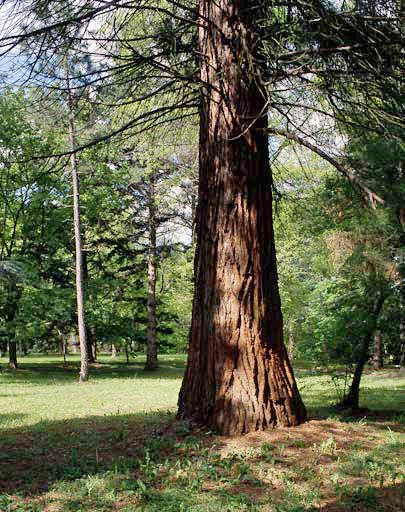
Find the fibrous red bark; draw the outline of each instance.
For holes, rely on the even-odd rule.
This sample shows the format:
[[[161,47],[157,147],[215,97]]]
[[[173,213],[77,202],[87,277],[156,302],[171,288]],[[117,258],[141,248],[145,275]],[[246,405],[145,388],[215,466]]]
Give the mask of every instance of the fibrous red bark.
[[[199,202],[197,216],[197,247],[195,263],[195,290],[188,362],[180,394],[178,415],[214,428],[224,434],[237,434],[274,427],[295,425],[305,420],[306,412],[299,394],[283,341],[282,320],[278,287],[272,216],[271,176],[266,134],[267,120],[266,100],[260,89],[260,75],[255,71],[257,53],[252,30],[252,20],[256,15],[254,2],[223,0],[215,2],[200,0],[201,25],[199,36],[201,59],[201,78],[204,83],[200,124],[200,157]]]

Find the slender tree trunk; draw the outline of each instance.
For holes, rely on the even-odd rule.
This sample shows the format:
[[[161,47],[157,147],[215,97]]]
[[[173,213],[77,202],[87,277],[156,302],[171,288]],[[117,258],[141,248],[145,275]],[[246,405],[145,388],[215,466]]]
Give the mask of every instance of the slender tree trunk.
[[[78,352],[78,346],[77,339],[76,335],[72,334],[71,334],[69,338],[70,341],[72,345],[72,350],[73,354],[77,354]]]
[[[117,358],[117,354],[118,352],[117,347],[115,343],[112,343],[111,348],[111,357],[112,359],[116,359]]]
[[[385,300],[386,296],[381,296],[377,301],[373,309],[372,314],[373,315],[372,324],[369,331],[362,340],[358,359],[356,365],[354,375],[348,393],[344,398],[340,405],[345,408],[358,409],[359,405],[360,383],[364,367],[369,359],[370,354],[369,354],[371,342],[373,338],[373,333],[374,333],[378,318]]]
[[[279,426],[295,425],[306,420],[306,411],[299,394],[282,337],[283,330],[278,287],[272,216],[271,174],[269,166],[268,143],[264,130],[267,125],[267,107],[265,97],[261,90],[255,51],[255,38],[251,32],[252,18],[260,15],[253,1],[244,1],[242,10],[240,0],[219,0],[215,2],[200,0],[201,27],[199,33],[199,48],[201,57],[202,101],[200,121],[200,153],[199,198],[197,218],[197,244],[195,262],[195,286],[192,323],[187,367],[179,398],[178,416],[214,428],[222,434],[237,434]]]
[[[196,220],[197,203],[195,194],[192,191],[191,198],[191,241],[193,246],[195,245],[197,241],[196,237],[197,233],[196,228]]]
[[[359,401],[360,385],[361,379],[365,364],[366,364],[369,358],[369,348],[371,343],[372,335],[370,334],[364,337],[361,344],[360,355],[357,361],[353,377],[348,393],[344,398],[340,405],[345,408],[355,409],[359,409]]]
[[[401,367],[405,367],[405,321],[403,317],[404,315],[405,307],[401,306],[401,315],[402,317],[400,323],[400,340],[399,359],[399,363]]]
[[[405,366],[405,208],[400,209],[400,222],[402,230],[401,235],[400,241],[401,245],[399,253],[399,276],[400,280],[399,291],[400,296],[399,299],[400,321],[399,326],[399,363],[401,367]]]
[[[93,348],[93,342],[94,336],[91,328],[88,328],[88,325],[86,323],[86,340],[87,346],[88,362],[91,364],[95,363],[95,360]],[[83,273],[82,272],[83,290],[84,295],[85,293],[88,282],[89,275],[88,274],[88,260],[86,251],[82,251]],[[83,228],[81,226],[81,238],[84,245],[85,243],[85,236]]]
[[[9,359],[8,367],[12,369],[16,369],[18,368],[17,355],[17,345],[15,341],[9,341],[8,345]]]
[[[78,329],[80,346],[81,362],[79,380],[81,382],[87,382],[89,373],[88,370],[88,347],[86,337],[83,276],[83,258],[80,227],[80,203],[79,182],[76,156],[73,152],[75,149],[75,139],[73,105],[73,101],[70,89],[69,80],[69,72],[67,67],[66,74],[66,85],[68,97],[69,113],[69,121],[68,119],[70,149],[72,153],[70,157],[72,181],[73,195],[74,227],[75,249],[75,268]]]
[[[383,366],[383,343],[381,330],[377,329],[374,334],[374,344],[373,363],[373,367],[376,371],[377,370],[381,369]]]
[[[149,240],[148,263],[148,290],[147,305],[148,317],[147,340],[147,356],[145,370],[154,370],[158,368],[157,345],[157,331],[156,308],[156,215],[155,192],[155,177],[152,172],[149,178],[148,196],[149,208]]]
[[[94,340],[93,330],[90,328],[88,329],[87,330],[87,334],[86,338],[87,346],[88,360],[90,364],[91,364],[95,363],[95,359]]]
[[[68,351],[67,348],[67,342],[64,336],[62,334],[61,337],[61,349],[63,357],[64,365],[65,367],[67,362],[66,360],[66,356]]]
[[[288,355],[290,361],[293,361],[295,352],[295,345],[294,328],[292,322],[289,326],[288,331],[288,349],[287,347]]]
[[[20,296],[21,298],[21,291],[14,282],[9,287],[6,305],[5,306],[5,316],[7,329],[8,341],[8,346],[9,360],[8,367],[12,369],[18,369],[17,352],[17,344],[15,340],[16,328],[16,324],[15,326],[17,312]]]

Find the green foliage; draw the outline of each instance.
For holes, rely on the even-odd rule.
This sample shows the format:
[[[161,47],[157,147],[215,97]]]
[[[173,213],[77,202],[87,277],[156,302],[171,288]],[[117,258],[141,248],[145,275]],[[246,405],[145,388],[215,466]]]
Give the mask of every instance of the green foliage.
[[[301,170],[288,160],[284,162],[289,174],[288,183],[283,185],[284,170],[278,178],[280,182],[277,187],[281,194],[276,221],[276,241],[278,249],[278,267],[285,328],[285,337],[290,353],[302,361],[315,361],[331,370],[339,396],[347,389],[349,373],[359,359],[363,338],[371,336],[376,324],[374,309],[379,298],[384,299],[384,306],[376,323],[383,332],[387,360],[395,360],[399,349],[399,295],[397,291],[397,266],[394,258],[398,236],[389,210],[382,209],[374,211],[366,207],[348,183],[317,164],[316,159],[308,159],[304,153],[296,150],[301,164]]]
[[[66,120],[54,114],[58,104],[63,100],[54,93],[44,101],[42,115],[37,117],[34,107],[35,91],[31,96],[18,92],[4,91],[0,96],[0,121],[2,146],[0,218],[3,228],[0,232],[0,253],[9,260],[1,264],[0,327],[25,350],[55,350],[76,328],[73,265],[73,227],[69,175],[64,173],[57,160],[29,160],[33,154],[55,153],[67,147]],[[162,148],[148,153],[142,150],[142,162],[132,163],[118,147],[114,152],[105,147],[97,147],[81,153],[79,160],[85,257],[86,287],[86,319],[88,328],[98,343],[115,344],[138,351],[143,349],[146,337],[146,243],[147,234],[146,197],[131,187],[143,181],[157,165],[162,176],[159,204],[162,227],[177,209],[183,212],[182,180],[187,180],[186,159],[175,156],[171,150]],[[158,326],[162,350],[185,347],[190,313],[192,272],[191,253],[184,253],[181,244],[166,250],[164,238],[159,253],[158,278]],[[79,139],[90,117],[98,114],[84,108],[75,119]],[[24,267],[24,277],[19,286],[18,300],[9,291],[9,282],[18,277],[17,266]],[[15,313],[11,321],[6,320],[9,309]],[[173,195],[170,189],[182,192]],[[177,168],[176,160],[184,166]]]

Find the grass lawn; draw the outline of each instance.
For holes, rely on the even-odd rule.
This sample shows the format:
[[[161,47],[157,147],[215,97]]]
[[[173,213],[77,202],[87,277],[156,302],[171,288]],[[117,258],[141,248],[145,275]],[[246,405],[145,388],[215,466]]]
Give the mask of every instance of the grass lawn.
[[[332,407],[337,398],[334,386],[326,375],[309,369],[297,370],[299,386],[310,414],[310,421],[298,427],[229,438],[222,437],[206,431],[190,431],[186,423],[175,421],[174,414],[185,361],[185,355],[161,356],[161,370],[150,373],[143,372],[144,357],[139,356],[127,366],[123,361],[102,357],[91,369],[91,380],[85,384],[78,384],[78,357],[69,356],[68,366],[58,356],[20,358],[21,368],[15,371],[5,369],[6,359],[0,360],[3,369],[0,374],[0,511],[76,511],[214,512],[247,511],[251,512],[356,511],[405,511],[405,371],[396,369],[369,371],[364,378],[361,395],[363,411],[353,417],[344,416]]]

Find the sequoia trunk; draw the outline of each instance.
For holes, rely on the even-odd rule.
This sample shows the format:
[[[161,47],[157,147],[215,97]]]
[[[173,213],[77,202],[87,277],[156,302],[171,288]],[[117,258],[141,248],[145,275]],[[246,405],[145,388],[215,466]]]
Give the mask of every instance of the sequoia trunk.
[[[195,286],[192,324],[187,368],[180,393],[178,416],[212,427],[224,434],[237,434],[274,427],[295,425],[305,420],[306,412],[298,391],[282,337],[282,320],[278,288],[272,217],[271,175],[269,166],[268,143],[265,131],[267,124],[267,107],[265,97],[260,88],[256,50],[251,19],[261,14],[255,11],[256,3],[225,0],[214,2],[200,0],[201,26],[199,34],[201,60],[202,100],[200,123],[200,158],[199,199],[197,215],[197,245],[195,261]]]

